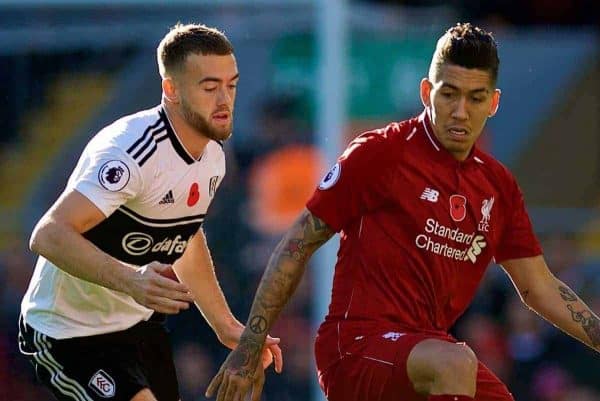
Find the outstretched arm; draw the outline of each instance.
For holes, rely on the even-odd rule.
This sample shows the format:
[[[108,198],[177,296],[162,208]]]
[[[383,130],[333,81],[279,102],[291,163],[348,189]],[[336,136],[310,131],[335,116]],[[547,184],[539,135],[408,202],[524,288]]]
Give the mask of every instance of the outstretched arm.
[[[507,271],[519,293],[523,302],[530,308],[563,331],[596,350],[600,352],[600,319],[570,288],[551,273],[542,256],[509,260],[502,263],[503,268]]]
[[[210,384],[207,390],[207,397],[212,396],[218,388],[218,401],[226,401],[242,399],[248,391],[252,383],[253,377],[267,333],[279,314],[294,292],[304,273],[306,264],[311,255],[335,233],[320,219],[305,210],[299,218],[288,231],[273,252],[254,299],[247,324],[237,348],[231,352]],[[253,392],[253,400],[257,400],[261,393]]]
[[[238,343],[244,327],[233,315],[227,303],[216,276],[214,267],[204,232],[201,227],[187,245],[185,252],[173,265],[173,270],[180,281],[189,288],[196,305],[221,342],[230,349],[234,348]],[[263,366],[268,367],[275,357],[275,368],[277,372],[281,372],[282,366],[282,360],[281,351],[278,344],[280,340],[269,337],[266,344],[268,348],[263,351]]]
[[[189,288],[197,307],[223,344],[231,348],[235,346],[244,326],[234,317],[226,301],[216,276],[212,260],[202,228],[200,228],[187,245],[185,252],[173,265],[173,270],[181,282]],[[238,331],[237,337],[231,334]]]

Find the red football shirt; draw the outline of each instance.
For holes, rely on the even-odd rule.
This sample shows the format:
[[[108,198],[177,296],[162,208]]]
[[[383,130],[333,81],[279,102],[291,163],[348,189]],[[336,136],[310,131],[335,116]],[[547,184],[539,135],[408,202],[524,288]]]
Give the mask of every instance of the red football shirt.
[[[427,112],[418,117],[363,134],[352,141],[337,163],[323,179],[307,205],[309,210],[341,235],[329,312],[319,331],[320,340],[331,341],[332,349],[340,335],[358,336],[385,330],[437,332],[446,332],[471,302],[484,272],[493,257],[497,261],[539,255],[541,250],[528,217],[521,192],[512,174],[498,161],[475,147],[467,159],[460,163],[443,148],[434,135]]]

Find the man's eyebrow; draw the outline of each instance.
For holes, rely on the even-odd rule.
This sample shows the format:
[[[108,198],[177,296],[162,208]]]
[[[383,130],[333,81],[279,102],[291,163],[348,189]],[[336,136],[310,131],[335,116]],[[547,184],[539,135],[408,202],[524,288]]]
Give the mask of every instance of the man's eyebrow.
[[[199,81],[200,84],[206,82],[213,82],[220,83],[224,81],[220,78],[208,76],[204,78]],[[232,81],[239,78],[239,73],[228,80],[231,81]]]
[[[489,89],[485,87],[480,87],[482,88],[477,88],[469,91],[470,94],[475,94],[483,92],[488,93],[489,93]],[[443,82],[442,87],[446,87],[457,91],[461,91],[459,90],[461,89],[456,86],[449,83],[444,83]]]

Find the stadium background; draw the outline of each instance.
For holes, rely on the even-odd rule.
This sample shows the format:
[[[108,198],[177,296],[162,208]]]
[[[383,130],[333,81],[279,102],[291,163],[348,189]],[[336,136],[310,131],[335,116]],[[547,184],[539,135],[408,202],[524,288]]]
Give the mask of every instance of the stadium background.
[[[49,393],[34,383],[32,369],[16,350],[18,306],[33,269],[34,257],[26,247],[32,226],[60,192],[85,142],[102,126],[120,116],[159,103],[160,87],[154,53],[159,40],[175,22],[201,22],[224,29],[234,44],[241,74],[233,139],[226,145],[229,172],[210,210],[205,227],[221,284],[235,314],[243,321],[270,251],[312,190],[335,150],[358,132],[419,112],[418,81],[425,75],[435,40],[446,26],[469,19],[494,32],[500,45],[502,102],[498,116],[491,120],[481,144],[513,169],[522,186],[551,269],[583,296],[596,312],[600,312],[600,162],[598,15],[594,0],[459,1],[234,1],[2,0],[0,4],[0,188],[0,400],[50,400]],[[454,329],[511,388],[519,401],[600,401],[600,357],[531,314],[519,302],[506,277],[497,266],[490,266],[476,301]],[[277,401],[319,400],[312,358],[312,341],[322,303],[315,303],[331,271],[322,258],[315,258],[292,303],[287,306],[272,333],[282,337],[286,368],[280,377],[270,372],[262,400]],[[195,309],[170,319],[183,400],[201,400],[207,383],[227,353]],[[328,27],[344,27],[346,40],[343,83],[348,102],[341,137],[319,135],[327,125],[323,110],[335,110],[343,96],[326,79],[336,74],[324,68]]]

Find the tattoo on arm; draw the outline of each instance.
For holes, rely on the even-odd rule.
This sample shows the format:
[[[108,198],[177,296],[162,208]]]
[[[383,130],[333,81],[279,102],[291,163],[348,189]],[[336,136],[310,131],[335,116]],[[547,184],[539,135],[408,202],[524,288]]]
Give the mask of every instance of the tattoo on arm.
[[[579,323],[590,340],[593,347],[597,347],[600,346],[600,321],[589,309],[577,310],[573,304],[567,304],[567,308],[570,312],[573,321]],[[578,301],[578,297],[571,289],[561,284],[558,288],[562,299],[567,302],[574,302]]]
[[[240,338],[240,343],[236,350],[231,355],[230,367],[238,376],[245,377],[252,377],[255,366],[252,366],[256,360],[263,346],[251,338]]]
[[[292,295],[301,279],[305,268],[306,263],[314,251],[329,239],[335,233],[325,223],[306,210],[288,232],[284,238],[279,244],[270,259],[260,284],[251,313],[253,320],[261,317],[265,319],[265,332]]]
[[[559,286],[559,291],[561,296],[563,300],[570,302],[572,302],[577,301],[577,297],[572,290],[565,286]]]
[[[256,334],[261,334],[265,332],[267,328],[267,320],[262,316],[258,315],[251,318],[248,325],[252,332]]]
[[[592,345],[596,347],[600,345],[600,323],[599,319],[595,316],[588,310],[578,311],[574,309],[572,305],[568,304],[567,307],[571,313],[572,319],[576,322],[581,323],[583,329],[586,333],[591,341]]]
[[[529,289],[523,290],[520,294],[523,302],[526,303],[529,295]]]
[[[283,250],[283,254],[290,257],[299,262],[304,262],[306,258],[306,251],[303,239],[290,239],[286,245]]]
[[[312,253],[332,236],[334,232],[321,220],[310,213],[304,213],[300,220],[297,224],[301,230],[298,234],[299,237],[289,239],[283,250],[282,254],[292,258],[298,262],[305,263]]]

